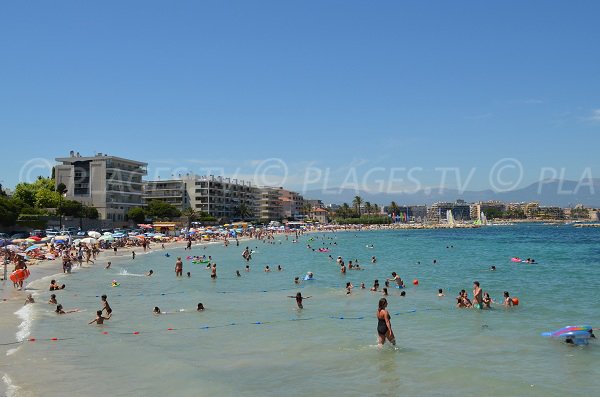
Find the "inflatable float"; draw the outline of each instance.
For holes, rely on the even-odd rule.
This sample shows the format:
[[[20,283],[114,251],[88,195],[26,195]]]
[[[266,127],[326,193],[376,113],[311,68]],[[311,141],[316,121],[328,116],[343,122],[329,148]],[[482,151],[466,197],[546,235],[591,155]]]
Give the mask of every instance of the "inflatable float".
[[[29,277],[30,273],[28,269],[18,269],[16,270],[10,274],[9,278],[13,283],[17,283],[23,281]]]
[[[329,252],[331,251],[327,248],[319,248],[318,251],[321,252]]]
[[[520,263],[523,261],[518,257],[514,257],[510,259],[512,260],[511,261],[516,263]]]
[[[563,339],[567,343],[578,345],[587,345],[590,338],[595,337],[592,332],[593,330],[591,326],[583,325],[585,326],[567,326],[553,332],[545,332],[540,335],[547,337],[551,337],[557,339]]]

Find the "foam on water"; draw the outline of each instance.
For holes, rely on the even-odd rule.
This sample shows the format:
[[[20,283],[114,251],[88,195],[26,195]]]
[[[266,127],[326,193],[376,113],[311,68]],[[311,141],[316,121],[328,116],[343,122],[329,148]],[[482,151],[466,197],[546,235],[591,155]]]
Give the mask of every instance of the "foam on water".
[[[32,303],[24,306],[16,312],[14,313],[18,318],[22,320],[21,324],[18,327],[18,332],[16,333],[16,337],[17,341],[21,342],[31,334],[31,328],[33,321],[33,314],[34,312]]]
[[[6,397],[16,397],[18,392],[20,388],[19,386],[13,384],[12,379],[5,373],[2,378],[6,388]]]

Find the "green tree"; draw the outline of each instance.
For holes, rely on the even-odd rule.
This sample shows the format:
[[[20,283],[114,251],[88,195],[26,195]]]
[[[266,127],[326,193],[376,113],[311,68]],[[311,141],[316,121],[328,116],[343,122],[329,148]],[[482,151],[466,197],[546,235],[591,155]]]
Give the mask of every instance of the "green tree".
[[[31,184],[27,183],[20,183],[16,185],[15,190],[13,196],[14,198],[19,200],[24,203],[24,205],[31,207],[35,207],[35,199],[36,191],[35,187]]]
[[[373,209],[371,203],[367,201],[364,205],[365,212],[368,216],[369,215],[371,214]]]
[[[45,188],[40,188],[35,194],[35,207],[40,208],[57,208],[61,200],[60,194],[54,191],[49,190]]]
[[[380,208],[378,204],[373,204],[373,208],[372,210],[374,214],[380,214]]]
[[[99,218],[99,214],[98,210],[94,207],[88,206],[83,206],[83,217],[87,218],[88,219],[97,219]]]
[[[238,207],[236,209],[235,214],[243,220],[251,219],[253,217],[253,213],[251,208],[245,203],[240,203]]]
[[[389,215],[390,214],[395,214],[397,215],[399,213],[400,209],[396,202],[394,201],[392,201],[388,207],[387,211]]]
[[[20,204],[21,204],[18,200],[12,199],[5,196],[0,196],[0,225],[5,226],[11,226],[15,225],[20,213],[21,208]]]
[[[144,222],[146,218],[146,214],[143,208],[138,207],[134,207],[129,210],[127,214],[128,219],[138,224]]]
[[[80,202],[73,200],[62,200],[58,206],[57,211],[58,214],[64,216],[78,217],[82,217],[83,211],[83,206]]]
[[[56,188],[56,192],[57,192],[62,195],[67,191],[67,188],[65,184],[63,183],[59,183]]]
[[[362,198],[358,195],[354,197],[352,204],[354,209],[356,213],[360,218],[361,215],[361,206],[363,202]]]
[[[168,203],[158,200],[151,200],[148,204],[146,210],[148,215],[153,218],[160,219],[170,219],[175,218],[181,216],[181,212],[174,206]]]

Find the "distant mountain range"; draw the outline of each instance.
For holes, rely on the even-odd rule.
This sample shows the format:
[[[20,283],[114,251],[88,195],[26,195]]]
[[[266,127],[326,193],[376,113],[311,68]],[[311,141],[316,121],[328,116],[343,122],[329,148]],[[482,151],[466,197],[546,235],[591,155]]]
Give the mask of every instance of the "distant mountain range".
[[[495,200],[506,202],[519,202],[538,201],[541,205],[567,207],[583,204],[588,207],[600,207],[600,179],[589,179],[581,182],[566,180],[547,180],[532,184],[523,188],[505,192],[497,192],[490,190],[460,192],[456,189],[438,188],[424,189],[408,193],[395,193],[360,191],[349,189],[310,190],[303,194],[305,198],[321,199],[325,203],[341,204],[345,202],[351,204],[354,197],[359,195],[364,201],[368,201],[372,204],[387,205],[393,200],[399,205],[407,205],[430,204],[441,201],[453,202],[458,199],[462,199],[468,202]]]

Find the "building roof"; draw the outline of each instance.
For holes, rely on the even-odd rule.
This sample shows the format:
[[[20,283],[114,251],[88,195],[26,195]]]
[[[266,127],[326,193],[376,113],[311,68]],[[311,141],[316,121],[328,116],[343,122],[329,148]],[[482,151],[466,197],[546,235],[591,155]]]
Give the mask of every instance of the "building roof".
[[[71,163],[79,161],[90,161],[107,160],[112,159],[132,163],[142,166],[147,166],[147,163],[115,156],[111,156],[104,154],[100,153],[94,156],[74,156],[55,158],[55,161],[63,163]]]

